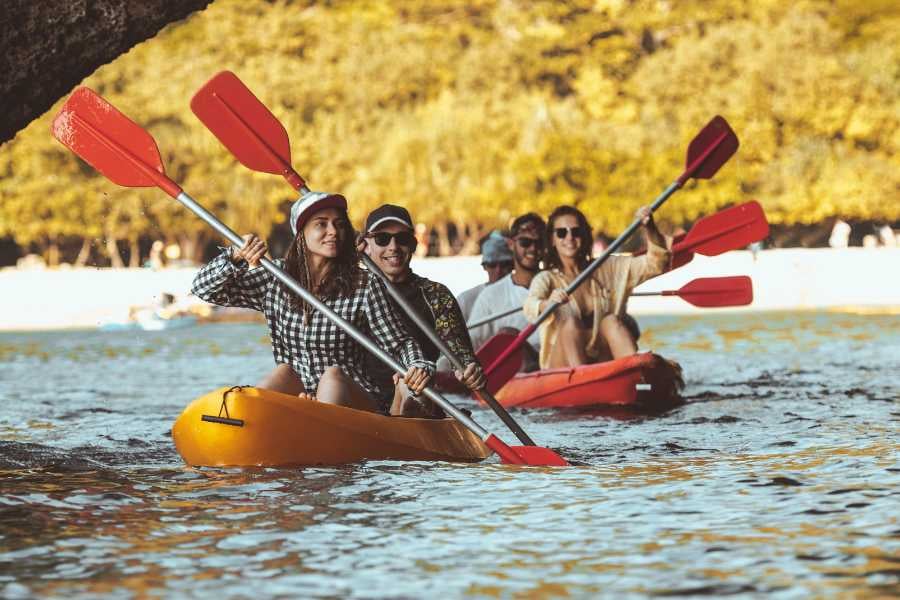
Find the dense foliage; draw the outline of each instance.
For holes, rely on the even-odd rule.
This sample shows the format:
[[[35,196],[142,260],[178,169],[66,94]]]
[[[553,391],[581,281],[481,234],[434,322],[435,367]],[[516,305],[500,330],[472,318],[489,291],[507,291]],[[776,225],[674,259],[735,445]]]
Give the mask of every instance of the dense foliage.
[[[634,210],[651,199],[682,171],[687,142],[715,114],[726,116],[742,140],[738,155],[711,181],[693,185],[660,210],[660,219],[672,227],[750,197],[762,201],[773,224],[813,223],[834,218],[900,220],[900,8],[893,0],[801,0],[797,2],[714,0],[449,0],[312,2],[216,0],[207,10],[169,28],[98,71],[84,82],[148,129],[157,140],[170,175],[235,229],[268,234],[283,223],[291,192],[280,177],[251,173],[236,163],[188,109],[189,98],[211,75],[224,68],[235,71],[283,121],[291,137],[294,165],[315,189],[340,190],[351,200],[351,216],[360,223],[369,209],[386,200],[407,205],[417,220],[439,228],[445,242],[449,222],[471,239],[525,211],[548,212],[560,202],[581,206],[598,229],[614,235],[630,222]],[[115,243],[164,239],[200,249],[213,237],[205,225],[157,190],[126,190],[107,182],[50,137],[49,124],[57,106],[0,149],[0,234],[39,248],[85,239],[83,258],[93,244],[118,261]]]

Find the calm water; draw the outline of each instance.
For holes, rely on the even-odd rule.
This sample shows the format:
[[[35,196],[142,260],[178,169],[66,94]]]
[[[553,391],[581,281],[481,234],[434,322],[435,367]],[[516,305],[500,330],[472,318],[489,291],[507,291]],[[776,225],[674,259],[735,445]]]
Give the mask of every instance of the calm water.
[[[211,325],[165,333],[62,332],[0,335],[0,597],[266,597],[270,596],[383,597],[464,596],[489,597],[765,595],[777,598],[894,596],[900,594],[900,317],[805,314],[643,318],[644,346],[681,361],[686,373],[688,405],[661,416],[639,417],[603,414],[515,413],[534,439],[590,466],[554,470],[506,468],[492,462],[478,465],[379,462],[346,467],[297,470],[187,469],[175,452],[168,428],[189,400],[217,386],[252,383],[272,364],[264,329],[258,325]],[[476,409],[475,419],[512,441],[490,414]]]

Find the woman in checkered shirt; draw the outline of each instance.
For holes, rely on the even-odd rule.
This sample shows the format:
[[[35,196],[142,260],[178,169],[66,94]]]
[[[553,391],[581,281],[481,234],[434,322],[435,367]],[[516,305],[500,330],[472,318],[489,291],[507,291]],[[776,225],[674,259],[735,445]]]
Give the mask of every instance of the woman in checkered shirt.
[[[263,388],[358,409],[387,414],[394,388],[384,389],[365,371],[365,349],[332,321],[304,302],[258,263],[267,251],[266,243],[253,235],[247,235],[242,249],[228,248],[200,270],[193,281],[192,292],[206,301],[223,306],[247,307],[263,312],[268,325],[276,366],[257,386]],[[430,381],[434,368],[395,310],[381,281],[360,268],[352,230],[343,196],[310,191],[295,202],[291,210],[291,225],[295,238],[285,258],[274,261],[293,278],[344,319],[372,338],[389,354],[396,357],[408,369],[403,379],[413,392],[421,392]]]

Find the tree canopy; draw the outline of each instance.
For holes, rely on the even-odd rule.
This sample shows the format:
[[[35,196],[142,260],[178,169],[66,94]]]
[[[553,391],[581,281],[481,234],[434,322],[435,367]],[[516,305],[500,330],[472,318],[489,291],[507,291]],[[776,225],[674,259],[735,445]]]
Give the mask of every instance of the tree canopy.
[[[169,27],[87,78],[84,82],[150,131],[157,140],[170,176],[236,230],[267,234],[283,225],[292,194],[280,177],[252,173],[241,167],[189,111],[190,96],[221,68],[236,72],[284,124],[291,138],[294,166],[315,189],[340,191],[348,197],[356,224],[379,202],[407,205],[416,220],[435,227],[450,223],[472,234],[507,224],[514,215],[533,210],[546,215],[557,204],[570,203],[584,210],[596,229],[614,236],[683,169],[687,143],[715,113],[727,117],[741,140],[741,149],[713,180],[695,185],[662,208],[658,218],[672,227],[752,197],[762,202],[772,223],[805,224],[832,218],[899,220],[900,212],[900,7],[892,0],[802,0],[798,2],[710,0],[467,0],[354,1],[316,2],[217,0],[206,10]],[[66,240],[177,240],[200,248],[213,237],[204,224],[156,190],[122,189],[106,181],[48,135],[56,106],[0,149],[0,235],[40,247]]]

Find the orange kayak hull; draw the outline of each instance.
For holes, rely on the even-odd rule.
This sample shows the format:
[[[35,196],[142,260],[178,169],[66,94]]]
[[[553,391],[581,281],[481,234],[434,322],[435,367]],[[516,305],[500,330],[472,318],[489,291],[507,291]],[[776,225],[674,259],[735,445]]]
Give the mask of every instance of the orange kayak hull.
[[[193,466],[238,466],[291,467],[356,463],[368,460],[388,460],[478,462],[492,454],[479,438],[452,419],[417,419],[390,417],[333,405],[299,399],[295,396],[250,387],[217,389],[193,401],[178,418],[172,428],[173,439],[177,450],[187,464]]]
[[[531,373],[520,373],[513,377],[496,395],[497,400],[506,408],[577,408],[601,405],[631,405],[639,403],[637,385],[644,380],[645,371],[657,364],[658,357],[650,353],[641,353],[613,361],[576,367],[544,370]]]

